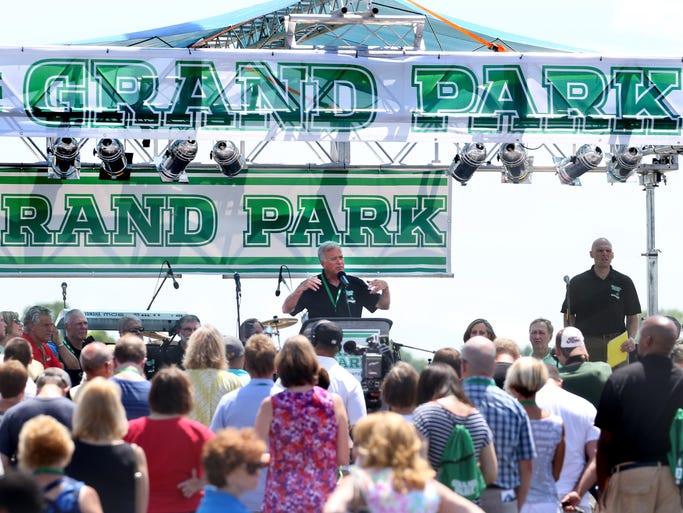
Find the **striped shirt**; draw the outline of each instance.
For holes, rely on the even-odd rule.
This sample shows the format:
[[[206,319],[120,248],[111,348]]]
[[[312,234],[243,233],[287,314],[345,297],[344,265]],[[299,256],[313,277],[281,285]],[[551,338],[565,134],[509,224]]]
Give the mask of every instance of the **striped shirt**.
[[[434,470],[438,470],[441,457],[451,434],[456,425],[463,425],[468,431],[472,439],[477,460],[482,448],[490,444],[492,440],[492,434],[483,416],[478,411],[466,416],[459,416],[434,402],[430,402],[418,406],[413,413],[414,424],[423,437],[428,441],[428,459]]]
[[[512,489],[520,485],[519,467],[517,463],[521,460],[530,460],[536,457],[536,453],[529,419],[521,404],[513,397],[506,392],[496,386],[493,380],[484,376],[477,376],[464,379],[463,384],[464,391],[484,417],[492,432],[498,464],[498,476],[494,484],[504,489]]]

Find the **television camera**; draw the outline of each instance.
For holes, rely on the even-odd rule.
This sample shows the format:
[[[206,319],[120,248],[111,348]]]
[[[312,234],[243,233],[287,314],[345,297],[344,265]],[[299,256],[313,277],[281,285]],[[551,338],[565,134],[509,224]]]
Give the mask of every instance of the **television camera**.
[[[342,346],[344,354],[361,358],[360,367],[360,376],[356,375],[360,380],[368,412],[379,410],[381,406],[381,386],[384,378],[394,364],[401,359],[399,345],[393,343],[387,335],[373,334],[365,339],[365,345],[359,346],[355,340],[351,339],[345,341]]]

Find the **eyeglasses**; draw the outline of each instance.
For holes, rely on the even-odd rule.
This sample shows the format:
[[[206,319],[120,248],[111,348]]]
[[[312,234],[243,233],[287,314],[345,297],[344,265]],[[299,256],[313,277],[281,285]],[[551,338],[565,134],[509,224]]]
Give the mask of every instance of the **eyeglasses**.
[[[257,473],[262,469],[268,466],[268,465],[261,462],[246,462],[245,465],[246,470],[249,474],[253,475]]]
[[[135,334],[142,333],[145,331],[143,327],[139,327],[137,328],[131,328],[124,330],[124,332],[131,333]]]

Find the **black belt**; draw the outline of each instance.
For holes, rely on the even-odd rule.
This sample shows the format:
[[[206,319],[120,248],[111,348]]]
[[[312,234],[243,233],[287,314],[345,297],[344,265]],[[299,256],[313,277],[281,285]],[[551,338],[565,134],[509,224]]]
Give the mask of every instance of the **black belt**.
[[[648,467],[652,467],[665,466],[668,464],[657,461],[650,461],[648,462],[630,462],[618,464],[611,468],[610,475],[621,472],[637,468]]]
[[[584,334],[584,337],[599,338],[603,339],[604,340],[610,340],[623,333],[623,331],[621,332],[614,333],[598,334]]]

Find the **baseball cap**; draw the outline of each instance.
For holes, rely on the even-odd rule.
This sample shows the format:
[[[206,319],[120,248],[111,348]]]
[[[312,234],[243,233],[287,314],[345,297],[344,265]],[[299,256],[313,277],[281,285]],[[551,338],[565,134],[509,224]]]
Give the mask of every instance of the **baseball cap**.
[[[580,330],[574,327],[570,326],[563,329],[561,337],[560,348],[570,348],[585,347],[583,335]]]
[[[225,346],[226,356],[229,361],[242,356],[245,354],[244,346],[240,340],[233,336],[226,335],[223,337]]]
[[[328,320],[322,320],[315,326],[313,330],[315,342],[317,344],[321,344],[329,346],[340,347],[342,342],[343,334],[342,328],[337,324]]]

